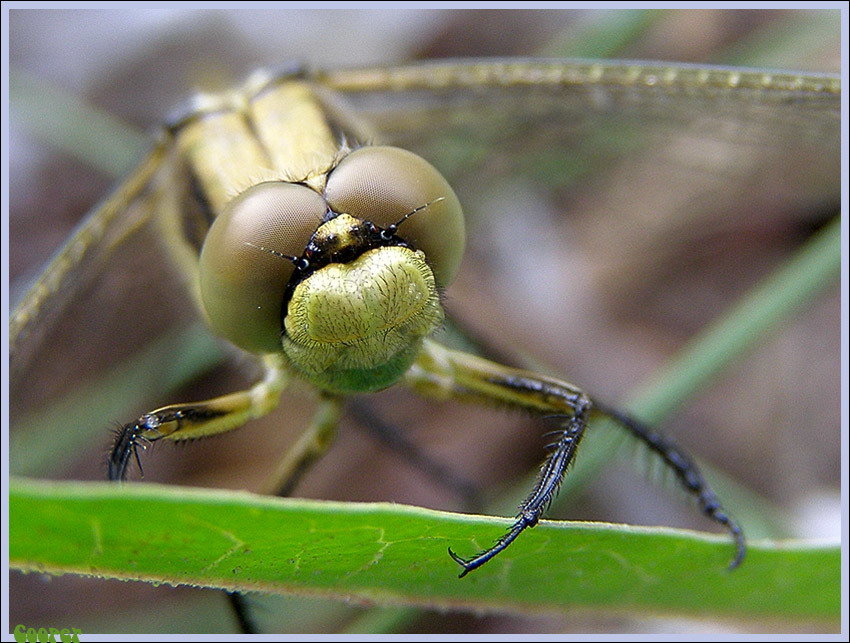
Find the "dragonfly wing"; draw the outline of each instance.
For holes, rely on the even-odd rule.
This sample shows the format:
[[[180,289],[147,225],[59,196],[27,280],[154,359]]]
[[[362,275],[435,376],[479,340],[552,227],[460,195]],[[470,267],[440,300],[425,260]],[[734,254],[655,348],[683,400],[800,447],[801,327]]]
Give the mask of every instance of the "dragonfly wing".
[[[130,175],[101,205],[88,215],[16,307],[10,322],[11,353],[10,412],[12,423],[12,470],[18,474],[43,475],[46,465],[54,468],[86,444],[99,453],[107,445],[109,424],[133,418],[165,396],[167,392],[222,358],[213,339],[199,326],[196,305],[186,279],[176,271],[162,233],[162,211],[172,201],[163,194],[170,189],[168,148],[157,146]],[[88,455],[95,464],[90,475],[102,476],[101,457]]]
[[[468,215],[472,250],[493,261],[497,247],[508,249],[503,269],[510,279],[523,263],[539,273],[545,266],[546,245],[564,244],[551,252],[584,252],[590,267],[588,278],[615,306],[657,273],[672,270],[689,253],[715,251],[709,242],[728,235],[782,229],[778,224],[806,228],[838,208],[840,188],[840,83],[837,76],[680,65],[554,61],[448,61],[398,67],[361,69],[319,74],[319,81],[343,95],[351,110],[374,125],[377,139],[416,151],[440,168],[455,188]],[[528,278],[514,279],[521,288]],[[553,284],[564,276],[549,275]],[[527,206],[542,201],[546,208]]]
[[[694,151],[694,156],[715,156],[749,147],[763,151],[795,149],[804,153],[812,149],[827,156],[815,169],[826,166],[832,176],[839,142],[840,83],[837,76],[652,63],[496,60],[479,62],[436,62],[397,67],[360,69],[320,73],[317,80],[345,96],[348,106],[375,126],[384,141],[415,149],[440,148],[463,141],[466,158],[480,153],[499,158],[520,155],[513,167],[541,149],[561,149],[565,159],[578,158],[588,170],[607,166],[636,150],[644,150],[652,142],[686,136],[692,141],[711,141],[728,147]]]
[[[10,348],[12,364],[20,367],[26,362],[53,319],[60,315],[64,306],[71,302],[80,289],[102,268],[125,239],[140,227],[145,225],[152,211],[143,200],[165,151],[158,147],[148,155],[131,175],[98,207],[88,215],[15,306],[10,321]]]

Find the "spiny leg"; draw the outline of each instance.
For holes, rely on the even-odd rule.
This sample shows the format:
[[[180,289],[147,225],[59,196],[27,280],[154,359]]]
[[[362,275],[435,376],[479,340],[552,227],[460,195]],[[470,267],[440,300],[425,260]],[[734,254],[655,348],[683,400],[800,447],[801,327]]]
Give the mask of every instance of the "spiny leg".
[[[500,538],[495,544],[471,558],[462,558],[449,549],[450,556],[463,567],[460,577],[481,566],[510,545],[526,528],[535,526],[549,505],[574,457],[586,426],[586,418],[590,402],[581,395],[572,401],[575,405],[574,415],[568,418],[552,451],[543,464],[531,492],[519,506],[515,521],[507,533]]]
[[[266,414],[276,407],[281,393],[288,383],[288,373],[279,357],[267,356],[263,358],[264,378],[250,389],[193,404],[172,405],[158,409],[123,427],[118,433],[109,462],[109,479],[124,480],[130,460],[134,458],[140,466],[138,449],[145,449],[148,443],[160,439],[184,440],[209,436],[237,428],[249,420]],[[310,426],[289,451],[266,487],[269,492],[282,496],[288,495],[310,464],[320,457],[331,444],[341,415],[342,401],[337,397],[327,396],[323,398]],[[249,634],[258,632],[246,596],[239,592],[227,591],[226,596],[242,633]]]
[[[730,570],[736,568],[742,561],[746,553],[745,541],[742,529],[723,509],[718,498],[705,479],[694,460],[669,438],[654,430],[628,415],[615,409],[595,403],[594,410],[608,417],[618,423],[660,456],[665,465],[673,471],[680,483],[688,492],[696,497],[702,513],[725,528],[733,537],[736,547],[736,553],[729,566]]]
[[[532,491],[520,506],[514,523],[505,535],[492,546],[472,558],[464,559],[449,551],[450,555],[464,568],[461,577],[485,563],[507,547],[527,528],[535,525],[553,497],[575,455],[593,405],[582,391],[563,381],[500,365],[472,355],[448,349],[427,339],[415,363],[405,376],[406,383],[420,394],[440,399],[459,399],[506,406],[546,415],[557,414],[566,418],[553,451],[544,463]],[[609,415],[650,446],[676,473],[679,480],[689,491],[697,496],[704,513],[728,529],[736,541],[736,555],[730,567],[738,566],[743,557],[745,549],[742,531],[721,508],[716,496],[702,477],[693,461],[671,441],[621,413],[597,407],[593,410]]]
[[[418,359],[405,376],[405,383],[422,395],[444,399],[459,399],[506,406],[533,412],[564,417],[564,423],[553,446],[553,450],[544,463],[531,492],[521,504],[512,527],[495,544],[470,558],[462,558],[449,549],[449,555],[464,568],[460,577],[481,566],[509,546],[524,530],[537,524],[553,497],[575,455],[579,443],[584,433],[592,404],[582,391],[564,382],[516,369],[509,368],[469,354],[451,350],[429,340],[425,342]]]
[[[108,476],[110,480],[124,480],[131,457],[135,459],[140,469],[139,449],[144,450],[149,442],[161,439],[182,440],[204,437],[236,429],[250,420],[267,414],[277,406],[281,394],[289,380],[288,372],[279,357],[270,355],[263,358],[264,375],[262,380],[249,389],[192,404],[183,404],[166,406],[146,414],[135,422],[124,425],[117,433],[116,440],[108,462]],[[226,591],[226,596],[242,633],[250,634],[258,632],[243,593]]]
[[[701,511],[709,518],[724,527],[733,537],[736,547],[736,553],[728,567],[733,570],[741,563],[745,555],[745,541],[742,529],[723,509],[716,495],[703,477],[697,465],[674,441],[627,414],[614,408],[602,404],[597,400],[593,400],[591,416],[598,414],[606,416],[630,432],[635,437],[648,445],[675,474],[678,480],[687,491],[696,497]],[[510,363],[511,357],[502,353],[500,348],[476,337],[474,344],[478,353],[498,362]],[[467,328],[459,331],[467,338],[473,335]],[[457,327],[457,318],[451,321]]]
[[[125,479],[129,463],[132,457],[140,464],[139,449],[144,450],[150,442],[162,439],[179,441],[205,437],[236,429],[250,420],[267,414],[277,406],[280,395],[288,383],[289,375],[279,356],[268,355],[263,358],[264,378],[249,389],[192,404],[179,404],[162,407],[144,415],[135,422],[124,425],[118,432],[108,463],[108,479],[117,481]]]

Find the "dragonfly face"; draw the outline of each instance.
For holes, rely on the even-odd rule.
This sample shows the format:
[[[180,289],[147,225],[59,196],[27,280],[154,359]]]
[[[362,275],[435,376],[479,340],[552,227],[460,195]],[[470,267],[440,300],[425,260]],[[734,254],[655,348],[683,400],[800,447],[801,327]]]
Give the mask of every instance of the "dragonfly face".
[[[298,183],[282,181],[260,183],[241,192],[214,221],[201,251],[198,276],[204,312],[213,330],[242,348],[255,353],[285,352],[289,366],[314,383],[330,391],[353,393],[380,390],[396,382],[411,364],[423,338],[433,332],[443,319],[436,288],[446,286],[457,270],[464,243],[463,215],[456,197],[440,174],[420,157],[396,148],[375,146],[336,153],[332,168],[322,165]]]
[[[565,121],[558,119],[578,108],[579,103],[584,109],[588,104],[596,104],[599,108],[599,114],[607,114],[612,102],[618,106],[625,108],[626,116],[619,124],[628,123],[629,92],[652,92],[652,87],[666,76],[661,70],[650,71],[646,69],[643,77],[647,82],[621,90],[614,81],[609,85],[592,85],[597,89],[586,92],[579,88],[565,94],[561,93],[568,82],[563,76],[553,85],[538,85],[539,79],[550,73],[555,80],[557,70],[545,67],[536,70],[536,74],[531,74],[529,69],[489,67],[488,69],[468,68],[456,77],[457,87],[443,85],[443,89],[431,88],[421,107],[420,132],[405,130],[394,118],[393,100],[402,96],[422,92],[422,83],[427,83],[424,76],[417,76],[416,69],[407,80],[403,69],[397,76],[379,70],[365,74],[360,81],[356,76],[327,74],[318,76],[318,83],[332,89],[342,89],[358,107],[360,113],[371,116],[381,124],[380,128],[388,133],[389,142],[398,144],[405,141],[417,149],[430,147],[417,140],[417,135],[429,127],[445,119],[445,104],[452,103],[452,119],[447,128],[447,139],[442,142],[448,147],[452,141],[466,126],[464,116],[471,112],[485,112],[494,125],[478,132],[478,139],[472,139],[473,142],[495,143],[497,148],[508,139],[500,137],[498,115],[510,114],[517,106],[517,92],[503,90],[509,84],[503,79],[510,79],[514,82],[520,81],[524,76],[538,78],[529,86],[536,95],[532,117],[533,122],[542,128],[535,135],[545,137],[548,132],[557,131],[563,142],[571,138],[570,127],[564,126]],[[156,192],[168,183],[163,179],[154,180],[154,175],[164,167],[166,153],[162,151],[162,156],[156,158],[150,169],[150,176],[139,182],[146,186],[135,195],[133,205],[139,206],[145,196],[158,202]],[[121,207],[121,218],[127,227],[113,239],[110,254],[117,248],[133,247],[133,235],[140,234],[147,230],[148,219],[131,223],[124,214],[132,208]],[[805,123],[811,136],[806,141],[816,147],[826,139],[825,133],[830,127],[816,120]],[[788,132],[775,124],[783,119],[778,119],[771,127],[777,147],[771,151],[771,155],[780,153],[787,140]],[[664,106],[665,117],[675,122],[676,118],[684,118],[690,107],[678,106],[672,110]],[[741,164],[748,158],[745,145],[738,150],[738,141],[725,140],[721,144],[730,146],[726,152],[736,148],[741,156],[737,157]],[[621,129],[612,146],[616,148],[633,144],[629,139],[628,130]],[[620,151],[604,146],[597,151],[602,162],[606,162]],[[506,386],[516,392],[525,394],[525,384],[515,376]],[[473,149],[471,156],[463,159],[463,164],[488,163],[492,161],[477,159]],[[62,273],[73,277],[79,275],[78,264],[73,263]],[[512,150],[503,148],[495,162],[497,166]],[[38,305],[33,319],[42,320],[43,306]],[[497,177],[504,176],[490,168],[481,174]],[[486,79],[489,73],[495,74],[491,79],[502,78],[503,82],[488,83]],[[716,131],[710,117],[706,115],[704,126]],[[607,73],[603,68],[591,72],[597,79]],[[495,227],[499,227],[498,215],[494,215],[493,220],[487,223]],[[521,237],[525,222],[514,225]],[[39,339],[31,336],[22,345],[22,350],[26,350],[28,342]],[[810,164],[808,169],[818,175],[817,159],[814,168]],[[799,152],[811,162],[804,146]],[[599,86],[607,87],[603,92],[604,96],[597,95]],[[823,160],[824,174],[828,174],[827,167],[829,161]],[[168,168],[179,173],[179,168],[172,165]],[[438,69],[436,77],[445,82]],[[722,91],[715,86],[713,91],[722,95]],[[428,77],[435,77],[432,68],[428,73]],[[580,401],[573,411],[583,408]],[[722,96],[718,105],[723,113]],[[477,91],[469,91],[470,84],[475,87]],[[548,130],[555,121],[560,124]],[[427,198],[424,203],[418,203],[413,209],[428,202]],[[452,162],[445,162],[445,167],[451,167]],[[529,255],[534,252],[530,248],[525,254]],[[377,83],[370,89],[369,82]],[[474,367],[484,369],[475,362]],[[462,104],[458,105],[458,95]],[[650,142],[658,142],[650,137]],[[469,143],[470,139],[466,138],[464,142]],[[410,221],[417,219],[415,214]]]

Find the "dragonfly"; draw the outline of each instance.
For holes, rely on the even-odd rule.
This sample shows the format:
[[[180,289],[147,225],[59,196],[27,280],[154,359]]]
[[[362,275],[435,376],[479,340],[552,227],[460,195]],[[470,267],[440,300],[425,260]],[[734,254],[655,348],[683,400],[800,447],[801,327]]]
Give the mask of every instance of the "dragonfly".
[[[131,318],[153,337],[166,325],[200,314],[216,332],[257,358],[264,376],[252,388],[199,402],[159,407],[122,426],[109,458],[110,477],[120,479],[148,442],[197,437],[238,428],[252,417],[267,414],[290,379],[310,383],[322,392],[318,417],[275,474],[276,488],[288,490],[334,434],[344,396],[403,383],[424,396],[497,404],[548,416],[557,423],[556,443],[508,533],[487,549],[462,556],[450,551],[464,575],[486,564],[538,521],[575,455],[593,413],[607,414],[659,455],[709,516],[731,533],[735,544],[730,566],[739,565],[745,552],[742,530],[723,509],[691,458],[674,442],[563,380],[506,365],[446,347],[430,337],[444,315],[439,294],[457,272],[465,236],[461,202],[450,185],[462,167],[491,165],[481,173],[500,177],[499,164],[515,150],[501,125],[522,110],[526,135],[557,142],[557,149],[582,148],[575,119],[597,119],[603,128],[618,133],[593,147],[593,162],[607,165],[627,148],[657,144],[628,129],[638,114],[718,142],[723,163],[754,163],[752,141],[771,141],[766,157],[772,161],[792,148],[806,159],[809,175],[832,176],[835,159],[822,151],[835,144],[837,80],[831,77],[678,66],[536,61],[488,61],[259,75],[231,94],[200,98],[170,121],[159,143],[137,169],[81,227],[16,308],[11,321],[13,376],[24,383],[28,367],[76,293],[87,288],[89,276],[117,258],[132,267],[132,249],[146,247],[137,240],[152,233],[161,242],[185,290],[184,297],[127,302]],[[336,359],[318,355],[312,342],[282,350],[272,345],[298,335],[291,319],[314,316],[310,297],[326,298],[370,273],[383,283],[401,271],[410,273],[398,287],[422,305],[402,317],[419,321],[423,328],[402,333],[377,363],[357,361],[340,371],[315,366]],[[214,307],[225,307],[251,288],[241,281],[217,304],[201,271],[217,251],[208,239],[217,237],[217,226],[260,191],[279,188],[305,201],[310,225],[296,234],[299,243],[282,245],[268,232],[237,241],[238,253],[278,276],[272,301],[248,304],[240,314],[219,316]],[[354,212],[353,204],[331,204],[334,178],[360,174],[359,159],[367,158],[366,169],[392,165],[386,158],[409,163],[427,176],[410,182],[430,186],[389,211]],[[308,296],[302,286],[327,269],[353,264],[360,273]],[[434,128],[441,129],[440,146],[457,154],[441,161],[444,177],[425,158],[434,154]],[[368,357],[385,349],[388,323],[396,333],[399,325],[382,312],[381,342],[371,341]],[[406,258],[383,269],[360,259],[388,254]],[[271,328],[261,340],[244,334],[250,325]],[[386,309],[396,310],[403,303],[376,295]],[[481,159],[478,149],[499,149],[496,159]],[[561,186],[581,169],[562,169]],[[220,162],[244,154],[253,157],[244,163]],[[390,168],[393,186],[407,179]],[[374,309],[353,324],[367,327]],[[751,112],[740,110],[747,97],[753,100]],[[275,141],[308,139],[288,147]],[[257,310],[262,322],[245,321]],[[802,101],[807,108],[804,120],[797,108]]]

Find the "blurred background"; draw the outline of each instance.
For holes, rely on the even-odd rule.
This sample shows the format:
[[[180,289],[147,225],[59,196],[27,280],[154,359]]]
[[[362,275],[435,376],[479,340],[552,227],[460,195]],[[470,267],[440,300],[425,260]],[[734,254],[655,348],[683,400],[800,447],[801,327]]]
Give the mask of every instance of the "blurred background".
[[[483,343],[513,361],[534,361],[610,403],[624,402],[695,335],[787,259],[839,211],[837,141],[818,158],[809,148],[797,158],[757,157],[770,128],[726,133],[753,151],[745,168],[709,135],[680,131],[674,118],[665,132],[656,107],[644,134],[639,117],[630,123],[652,143],[669,134],[670,146],[621,153],[601,165],[587,121],[548,124],[581,143],[575,153],[536,128],[524,127],[521,109],[492,125],[512,135],[473,166],[452,160],[451,141],[421,143],[439,168],[445,166],[469,215],[469,250],[457,281],[446,293],[446,308]],[[19,77],[11,91],[10,263],[14,299],[83,217],[133,165],[143,149],[133,132],[152,133],[165,114],[196,91],[230,87],[258,67],[300,62],[319,68],[476,56],[564,56],[741,65],[837,73],[840,63],[839,13],[833,11],[323,10],[186,10],[13,10],[10,14],[10,67]],[[728,509],[748,528],[747,502],[764,510],[751,535],[839,540],[840,526],[839,290],[837,280],[685,406],[662,428],[701,460],[745,489]],[[164,403],[200,399],[235,389],[251,379],[245,360],[211,360],[197,380],[162,397],[130,379],[126,412],[111,412],[82,434],[65,411],[42,412],[50,401],[82,396],[119,361],[132,356],[155,329],[188,323],[193,311],[160,273],[161,259],[140,244],[127,244],[104,268],[108,276],[96,289],[81,290],[76,309],[12,384],[12,472],[47,478],[101,480],[110,427]],[[232,632],[234,625],[220,592],[88,579],[11,574],[11,623],[69,623],[88,632]],[[392,389],[370,397],[369,410],[400,429],[427,453],[475,483],[490,501],[540,465],[547,426],[501,412],[423,401],[403,390]],[[145,456],[146,481],[255,490],[309,419],[313,399],[297,386],[272,416],[216,439],[184,445],[159,445]],[[297,489],[298,496],[355,501],[391,501],[449,510],[470,510],[463,497],[374,440],[353,412],[343,423],[337,443]],[[549,517],[714,529],[673,484],[658,485],[647,455],[624,442]],[[676,620],[641,614],[475,614],[419,611],[392,622],[397,631],[431,633],[788,631],[789,624]],[[112,156],[105,171],[60,148],[94,141],[108,149],[114,142],[85,132],[46,134],[35,106],[15,109],[16,87],[61,91],[128,126],[129,154]],[[368,607],[302,598],[255,597],[255,608],[264,632],[331,632],[355,630],[377,611]],[[29,448],[49,441],[44,431],[53,431],[64,450],[39,463]],[[548,179],[572,155],[571,181]],[[830,624],[806,624],[805,631],[829,629]]]

